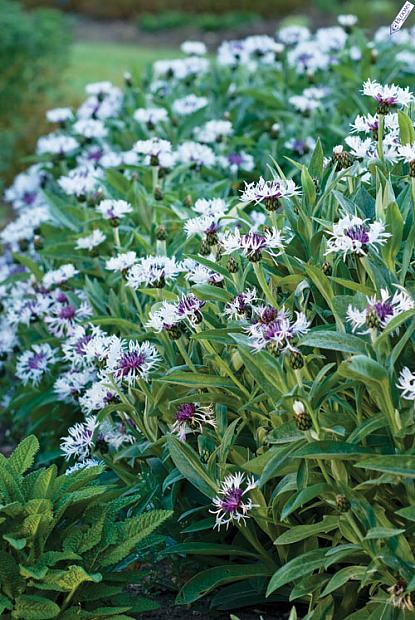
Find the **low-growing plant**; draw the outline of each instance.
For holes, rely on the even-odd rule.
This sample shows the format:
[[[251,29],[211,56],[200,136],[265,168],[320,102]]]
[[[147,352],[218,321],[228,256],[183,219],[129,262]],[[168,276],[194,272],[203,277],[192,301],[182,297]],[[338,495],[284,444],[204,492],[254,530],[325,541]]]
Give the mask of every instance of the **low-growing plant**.
[[[81,468],[58,476],[56,465],[29,471],[39,446],[36,437],[30,436],[21,442],[9,458],[0,455],[0,612],[2,618],[19,618],[26,620],[93,618],[132,618],[127,614],[148,611],[158,607],[152,601],[125,593],[126,585],[143,580],[144,571],[122,571],[134,560],[136,547],[170,516],[169,511],[150,511],[135,515],[133,506],[141,499],[134,494],[123,497],[113,485],[102,483],[99,478],[103,472],[102,466],[96,465],[87,469]]]
[[[412,36],[405,30],[393,39],[383,27],[369,42],[352,16],[342,16],[337,26],[312,33],[305,27],[282,28],[276,39],[258,36],[222,44],[215,59],[207,59],[204,43],[191,41],[182,46],[185,58],[155,63],[141,84],[127,74],[125,92],[106,82],[88,85],[88,98],[76,113],[64,107],[50,112],[57,129],[39,141],[35,165],[17,179],[6,195],[20,214],[3,232],[1,345],[5,404],[15,429],[28,427],[40,431],[46,459],[58,445],[68,460],[86,468],[96,458],[129,489],[145,478],[155,506],[174,508],[176,520],[167,554],[200,562],[178,594],[177,605],[188,605],[209,594],[211,608],[225,609],[290,600],[307,620],[397,618],[413,612],[414,573],[413,510],[415,369],[414,364],[415,301],[414,272],[415,138],[411,65],[414,53]]]

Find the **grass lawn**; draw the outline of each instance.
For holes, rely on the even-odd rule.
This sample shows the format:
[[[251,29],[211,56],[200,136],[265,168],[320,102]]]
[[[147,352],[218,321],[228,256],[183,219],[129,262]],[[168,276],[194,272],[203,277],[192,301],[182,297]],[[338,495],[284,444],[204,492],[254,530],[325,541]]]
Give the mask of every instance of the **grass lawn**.
[[[72,46],[70,54],[70,63],[65,76],[65,97],[62,101],[62,106],[65,102],[75,104],[80,102],[85,96],[84,90],[87,83],[108,80],[117,85],[122,85],[124,72],[129,71],[134,75],[139,73],[150,63],[162,58],[170,58],[180,56],[180,51],[172,49],[162,48],[153,49],[141,47],[135,45],[98,42],[88,42],[76,43]]]

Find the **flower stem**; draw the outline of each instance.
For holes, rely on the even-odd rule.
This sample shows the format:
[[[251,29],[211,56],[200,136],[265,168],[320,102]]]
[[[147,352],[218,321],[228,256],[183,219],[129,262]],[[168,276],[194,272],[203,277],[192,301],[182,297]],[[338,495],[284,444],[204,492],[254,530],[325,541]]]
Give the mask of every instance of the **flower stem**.
[[[257,279],[266,298],[269,304],[275,307],[276,301],[268,284],[265,277],[262,267],[259,262],[253,262],[253,266]]]
[[[384,130],[384,115],[382,114],[378,114],[379,122],[378,129],[378,133],[377,152],[378,156],[382,163],[384,160],[383,144]]]

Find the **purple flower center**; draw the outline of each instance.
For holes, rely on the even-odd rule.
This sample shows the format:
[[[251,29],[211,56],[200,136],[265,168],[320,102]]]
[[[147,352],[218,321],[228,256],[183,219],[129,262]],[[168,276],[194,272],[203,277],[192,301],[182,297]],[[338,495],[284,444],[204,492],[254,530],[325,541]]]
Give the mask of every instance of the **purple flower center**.
[[[56,297],[58,303],[66,304],[68,301],[68,299],[65,293],[61,292],[57,295],[57,299]]]
[[[27,205],[31,205],[35,202],[37,195],[37,193],[33,191],[34,192],[26,192],[24,193],[22,198],[24,203]]]
[[[251,233],[246,234],[241,237],[243,245],[253,250],[258,250],[266,247],[267,243],[265,238],[259,234],[254,232],[249,232]]]
[[[66,320],[70,320],[74,318],[75,316],[76,311],[75,307],[69,304],[63,306],[59,313],[59,318]]]
[[[228,160],[231,165],[233,165],[240,166],[243,162],[243,158],[240,154],[233,152],[228,155]]]
[[[262,312],[260,318],[261,322],[267,324],[269,324],[275,320],[278,314],[276,309],[270,306],[267,306]]]
[[[363,245],[367,245],[369,242],[368,227],[361,225],[355,225],[348,229],[345,234],[354,241],[358,241]]]
[[[391,304],[387,302],[377,302],[373,307],[377,315],[381,321],[384,321],[388,316],[392,316],[394,313],[393,308]]]
[[[224,511],[230,513],[235,513],[240,506],[243,494],[243,491],[239,488],[232,488],[226,492],[225,496],[221,501],[221,506]]]
[[[119,361],[119,368],[117,374],[122,377],[128,376],[128,375],[136,370],[140,369],[143,364],[145,360],[143,353],[134,351],[123,354]]]
[[[74,350],[78,355],[84,356],[86,352],[85,349],[86,345],[92,340],[92,336],[86,335],[82,337],[75,343]]]
[[[28,361],[28,367],[32,370],[37,370],[41,369],[42,365],[46,358],[45,354],[43,353],[35,353]]]
[[[101,149],[97,149],[89,151],[87,158],[89,160],[96,161],[94,162],[99,162],[99,161],[103,155],[103,150]]]
[[[397,98],[393,96],[384,98],[379,94],[375,95],[375,100],[379,102],[379,103],[387,106],[391,106],[391,107],[397,104]]]
[[[184,403],[184,404],[180,406],[177,410],[176,415],[176,420],[179,422],[184,422],[188,421],[192,419],[196,411],[196,406],[192,403]]]

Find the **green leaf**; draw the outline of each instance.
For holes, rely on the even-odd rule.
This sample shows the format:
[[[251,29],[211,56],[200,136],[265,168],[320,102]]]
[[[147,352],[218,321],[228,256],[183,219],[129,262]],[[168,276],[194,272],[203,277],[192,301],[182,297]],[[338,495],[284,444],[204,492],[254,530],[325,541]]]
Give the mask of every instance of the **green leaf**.
[[[217,493],[218,489],[217,484],[209,476],[204,466],[202,465],[198,456],[188,444],[180,441],[174,436],[170,434],[167,439],[167,443],[171,457],[175,465],[185,478],[205,495],[210,499]]]
[[[8,464],[16,474],[23,474],[33,465],[34,459],[39,449],[39,443],[37,439],[34,435],[30,435],[22,441],[20,443],[16,448],[8,460]]]
[[[333,516],[326,516],[322,521],[318,523],[295,526],[280,535],[274,542],[275,545],[283,545],[295,543],[305,539],[322,533],[326,533],[334,529],[338,528],[339,522],[339,517]]]
[[[413,144],[415,141],[415,131],[413,126],[413,122],[410,118],[406,113],[402,111],[398,111],[398,121],[399,125],[400,141],[402,145]]]
[[[395,514],[401,516],[406,519],[411,521],[415,521],[415,506],[410,506],[397,510]]]
[[[292,456],[295,458],[308,458],[331,459],[347,460],[350,459],[354,460],[359,457],[373,454],[373,451],[367,448],[348,443],[340,442],[329,440],[323,441],[316,441],[301,448]]]
[[[405,532],[405,529],[399,529],[383,527],[374,527],[369,530],[365,536],[365,540],[372,540],[385,539],[400,535]]]
[[[360,354],[367,354],[367,346],[363,339],[351,334],[347,334],[319,329],[314,331],[312,330],[300,339],[299,346],[307,346],[330,350],[340,351],[345,353]]]
[[[181,543],[168,548],[163,553],[163,555],[170,554],[206,555],[209,556],[229,556],[252,557],[258,557],[255,553],[250,552],[243,548],[232,545],[202,542],[191,542],[187,543]]]
[[[415,478],[415,456],[409,455],[390,455],[374,456],[366,460],[364,460],[354,464],[355,467],[387,473],[393,474],[410,478]]]
[[[276,571],[269,582],[266,594],[267,597],[276,590],[287,584],[313,572],[318,569],[324,566],[324,561],[326,549],[317,549],[298,556],[286,563]]]
[[[176,603],[180,605],[184,605],[192,603],[205,595],[217,587],[238,581],[256,577],[265,577],[270,575],[272,571],[263,565],[259,564],[249,565],[251,564],[239,565],[232,564],[211,568],[197,574],[185,584],[179,593],[176,599]]]
[[[197,387],[201,388],[210,387],[233,388],[234,384],[229,380],[223,377],[215,375],[209,375],[201,373],[183,371],[179,370],[175,370],[165,373],[163,376],[155,378],[154,381],[162,383],[169,383],[191,387]]]
[[[324,154],[321,143],[320,138],[318,138],[317,142],[312,155],[308,169],[309,173],[312,177],[316,177],[317,179],[321,179],[323,174],[324,162]]]
[[[339,570],[335,574],[330,580],[321,594],[321,598],[338,589],[351,580],[360,580],[366,575],[367,571],[367,566],[348,566]]]
[[[22,595],[16,598],[15,604],[13,612],[13,617],[22,619],[23,620],[46,620],[57,617],[60,612],[59,606],[45,597],[30,595]]]
[[[331,491],[330,487],[325,483],[317,483],[299,491],[288,500],[283,507],[281,513],[281,521],[285,520],[288,516],[297,510],[297,509],[313,499]]]

